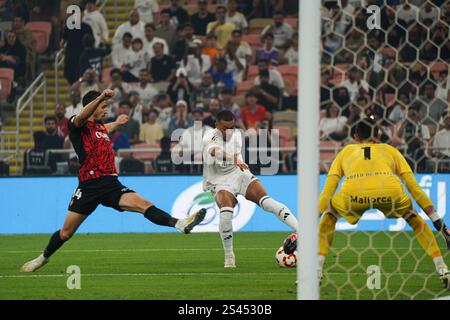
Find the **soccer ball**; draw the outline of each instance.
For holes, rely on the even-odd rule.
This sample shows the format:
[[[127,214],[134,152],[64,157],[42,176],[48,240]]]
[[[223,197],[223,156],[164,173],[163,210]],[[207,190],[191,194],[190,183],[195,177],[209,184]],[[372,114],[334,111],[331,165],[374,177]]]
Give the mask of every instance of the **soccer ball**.
[[[295,266],[297,262],[297,253],[296,251],[291,254],[285,254],[284,250],[282,245],[276,252],[275,256],[276,262],[280,267],[295,267]]]

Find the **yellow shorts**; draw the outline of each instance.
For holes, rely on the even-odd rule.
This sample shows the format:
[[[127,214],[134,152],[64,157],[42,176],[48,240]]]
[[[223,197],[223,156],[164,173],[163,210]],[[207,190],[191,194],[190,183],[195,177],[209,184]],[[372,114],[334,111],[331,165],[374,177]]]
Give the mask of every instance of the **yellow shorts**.
[[[350,224],[356,224],[367,209],[377,209],[384,213],[387,218],[401,218],[410,213],[413,208],[412,201],[405,191],[400,192],[397,188],[396,190],[365,190],[356,192],[342,191],[337,192],[332,198],[330,203],[332,208]]]

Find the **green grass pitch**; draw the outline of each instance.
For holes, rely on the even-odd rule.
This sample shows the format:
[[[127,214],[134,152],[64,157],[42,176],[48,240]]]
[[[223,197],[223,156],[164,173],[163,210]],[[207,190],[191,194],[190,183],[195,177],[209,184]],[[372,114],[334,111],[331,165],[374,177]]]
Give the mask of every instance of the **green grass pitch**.
[[[279,299],[288,300],[296,298],[296,269],[278,268],[273,255],[288,233],[241,233],[237,232],[234,243],[237,262],[237,269],[224,269],[222,245],[218,234],[212,233],[193,234],[186,236],[179,234],[77,234],[52,257],[50,263],[33,274],[20,274],[19,269],[24,262],[37,256],[48,241],[50,235],[0,235],[0,299],[226,299]],[[449,291],[443,290],[430,259],[425,255],[413,235],[407,232],[389,233],[337,232],[332,252],[325,265],[325,277],[321,285],[321,299],[429,299],[449,295]],[[81,290],[69,290],[66,285],[69,275],[66,271],[69,265],[78,265],[81,270]],[[371,265],[380,266],[380,288],[367,289],[367,268]],[[444,253],[444,258],[450,265],[450,254]],[[443,241],[439,240],[440,248],[445,249]]]

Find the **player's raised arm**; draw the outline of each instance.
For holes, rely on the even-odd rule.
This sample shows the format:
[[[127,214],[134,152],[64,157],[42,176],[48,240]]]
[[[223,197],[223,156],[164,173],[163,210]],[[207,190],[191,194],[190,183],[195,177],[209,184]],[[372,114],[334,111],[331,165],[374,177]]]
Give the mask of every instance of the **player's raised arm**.
[[[116,121],[108,123],[104,125],[108,133],[113,132],[119,126],[128,122],[129,118],[127,115],[122,114],[117,117]]]
[[[413,198],[431,220],[433,224],[437,231],[441,232],[441,233],[446,241],[447,247],[450,251],[450,232],[444,222],[435,210],[433,203],[427,195],[422,189],[417,182],[413,173],[409,165],[404,157],[400,153],[398,150],[393,148],[395,151],[395,155],[396,171],[398,175],[401,179]]]
[[[87,121],[94,113],[100,104],[101,103],[106,100],[114,96],[114,91],[109,89],[105,89],[102,93],[98,95],[95,99],[86,105],[82,110],[73,120],[73,122],[76,127],[80,127],[84,125]]]
[[[336,190],[343,175],[342,162],[344,155],[344,148],[338,154],[332,164],[328,173],[327,179],[323,189],[319,197],[319,214],[321,214],[328,208],[330,200]]]

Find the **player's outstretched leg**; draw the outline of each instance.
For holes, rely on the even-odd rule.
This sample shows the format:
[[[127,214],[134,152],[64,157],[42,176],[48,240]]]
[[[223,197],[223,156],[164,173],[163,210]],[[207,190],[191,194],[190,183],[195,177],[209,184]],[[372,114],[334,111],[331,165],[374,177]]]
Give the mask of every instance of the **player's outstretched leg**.
[[[259,180],[253,180],[248,187],[246,193],[246,199],[247,199],[257,204],[264,210],[272,213],[276,215],[279,219],[290,227],[295,231],[297,231],[297,221],[289,208],[285,205],[275,200],[268,195],[265,189],[262,184]]]
[[[137,212],[141,213],[150,221],[158,225],[167,226],[176,228],[180,233],[189,234],[195,226],[201,223],[205,217],[206,213],[206,209],[201,209],[197,212],[183,219],[176,219],[166,212],[158,208],[150,202],[146,200],[138,194],[133,192],[134,193],[125,193],[120,197],[119,206],[121,210]]]
[[[33,272],[39,269],[49,261],[50,256],[54,253],[68,240],[69,240],[81,224],[88,216],[69,211],[62,229],[55,232],[51,237],[47,246],[41,255],[34,259],[25,263],[21,268],[21,272]]]
[[[441,281],[446,289],[450,290],[450,273],[447,266],[444,261],[441,252],[434,235],[430,228],[423,218],[419,216],[416,212],[411,212],[410,214],[404,217],[407,223],[410,225],[420,244],[426,253],[432,258],[435,265],[436,270],[439,275]]]
[[[219,231],[223,245],[224,251],[224,268],[236,268],[235,259],[235,255],[233,249],[233,227],[232,222],[234,207],[237,201],[234,195],[227,191],[221,190],[216,193],[216,202],[220,209]]]

